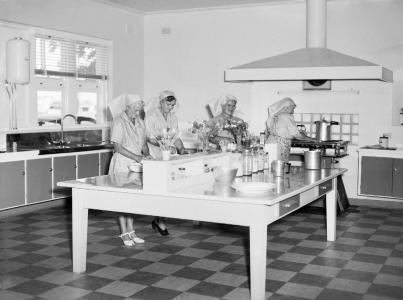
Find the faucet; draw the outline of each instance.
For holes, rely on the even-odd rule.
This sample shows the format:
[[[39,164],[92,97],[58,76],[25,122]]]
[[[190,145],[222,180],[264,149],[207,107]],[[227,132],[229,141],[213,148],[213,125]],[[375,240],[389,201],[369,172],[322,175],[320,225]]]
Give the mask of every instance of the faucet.
[[[64,115],[61,119],[60,123],[61,127],[60,133],[61,137],[60,143],[61,145],[65,145],[66,143],[64,136],[64,127],[63,123],[65,118],[68,117],[72,117],[74,120],[76,125],[77,123],[77,119],[74,115],[70,114],[65,114],[67,115]]]

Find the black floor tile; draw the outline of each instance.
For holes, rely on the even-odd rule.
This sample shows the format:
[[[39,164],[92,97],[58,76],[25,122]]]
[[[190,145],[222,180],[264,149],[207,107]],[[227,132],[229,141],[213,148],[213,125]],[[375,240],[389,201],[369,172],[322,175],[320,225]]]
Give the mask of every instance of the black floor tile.
[[[124,281],[126,281],[134,283],[146,285],[150,285],[164,278],[164,275],[147,272],[138,271],[134,273],[124,277],[119,280]]]
[[[75,287],[87,290],[95,290],[100,288],[108,284],[114,280],[87,275],[75,280],[70,282],[66,284],[66,285]]]
[[[211,271],[203,269],[187,267],[185,267],[172,274],[172,276],[182,277],[185,278],[189,279],[198,280],[200,281],[205,279],[209,277],[215,273],[214,271]]]
[[[180,292],[168,289],[166,289],[150,286],[140,291],[131,297],[136,299],[143,300],[168,300],[172,299],[178,295],[180,294]]]
[[[189,290],[190,293],[198,294],[207,296],[221,298],[223,297],[234,289],[234,287],[207,282],[201,282]]]
[[[24,293],[30,295],[37,295],[43,293],[56,287],[57,287],[57,285],[41,281],[35,280],[31,280],[29,281],[28,281],[12,287],[7,290],[9,290],[20,293]]]

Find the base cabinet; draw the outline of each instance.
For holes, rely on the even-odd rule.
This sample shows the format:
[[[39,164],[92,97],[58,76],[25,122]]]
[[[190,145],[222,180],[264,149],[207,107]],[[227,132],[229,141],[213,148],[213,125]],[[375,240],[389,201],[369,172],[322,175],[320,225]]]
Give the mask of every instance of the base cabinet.
[[[0,162],[0,210],[65,197],[71,196],[71,188],[66,188],[60,187],[56,184],[61,181],[73,180],[79,178],[91,177],[101,175],[108,174],[109,166],[113,153],[112,151],[101,151],[103,152],[79,153],[41,157],[34,159]]]
[[[57,182],[76,179],[76,168],[77,170],[76,161],[76,155],[70,155],[72,156],[54,157],[53,164],[54,171],[53,178],[53,197],[56,198],[62,197],[71,196],[71,189],[69,188],[61,187],[57,186]]]
[[[27,203],[33,203],[52,199],[52,177],[53,173],[52,164],[52,158],[44,158],[42,159],[35,159],[26,161],[27,182]]]
[[[82,178],[89,177],[98,176],[99,174],[99,153],[94,153],[96,154],[82,154],[77,156],[78,172],[78,178]]]
[[[363,156],[361,159],[360,193],[364,195],[382,196],[386,197],[403,198],[403,159],[384,157],[377,157]]]
[[[104,152],[100,153],[100,175],[107,175],[109,171],[109,167],[111,159],[113,155],[113,154],[112,150],[111,152]]]
[[[25,204],[25,161],[13,161],[11,162],[4,162],[0,163],[0,209],[3,209],[23,205]]]

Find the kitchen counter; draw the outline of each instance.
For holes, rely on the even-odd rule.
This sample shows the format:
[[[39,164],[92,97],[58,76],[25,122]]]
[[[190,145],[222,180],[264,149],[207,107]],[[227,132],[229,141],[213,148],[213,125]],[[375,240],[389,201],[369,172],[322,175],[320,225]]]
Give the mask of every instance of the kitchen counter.
[[[58,182],[60,186],[73,188],[73,216],[73,272],[78,273],[85,272],[86,268],[87,237],[88,223],[88,209],[96,209],[129,213],[205,221],[246,226],[250,227],[250,252],[251,300],[265,299],[267,235],[267,225],[272,223],[295,210],[312,202],[321,196],[326,194],[326,209],[327,241],[334,241],[336,237],[336,193],[337,177],[347,171],[346,169],[328,169],[309,171],[299,168],[293,174],[289,174],[283,178],[277,178],[267,173],[259,173],[254,176],[236,179],[235,183],[246,181],[262,181],[272,183],[274,188],[258,195],[242,194],[230,186],[216,185],[212,174],[209,181],[202,184],[195,184],[166,191],[143,190],[141,174],[128,172],[112,175],[99,176],[62,182]]]
[[[3,162],[30,159],[52,155],[57,155],[70,154],[78,152],[87,152],[105,150],[113,150],[113,144],[70,144],[72,145],[58,146],[54,145],[38,147],[36,149],[32,148],[19,148],[17,152],[7,151],[0,151],[0,162]]]
[[[362,147],[357,150],[358,151],[360,156],[365,156],[382,157],[399,158],[403,158],[403,149],[401,148],[384,148],[369,146],[364,146],[366,147]]]

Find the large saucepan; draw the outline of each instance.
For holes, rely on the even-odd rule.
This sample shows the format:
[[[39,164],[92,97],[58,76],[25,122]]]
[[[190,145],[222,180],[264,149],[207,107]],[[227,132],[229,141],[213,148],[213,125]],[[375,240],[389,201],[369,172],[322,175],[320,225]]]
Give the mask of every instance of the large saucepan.
[[[331,140],[331,126],[333,125],[337,125],[340,123],[333,121],[327,121],[324,119],[323,119],[319,121],[315,121],[316,129],[316,140],[320,142],[321,141],[327,141]]]

